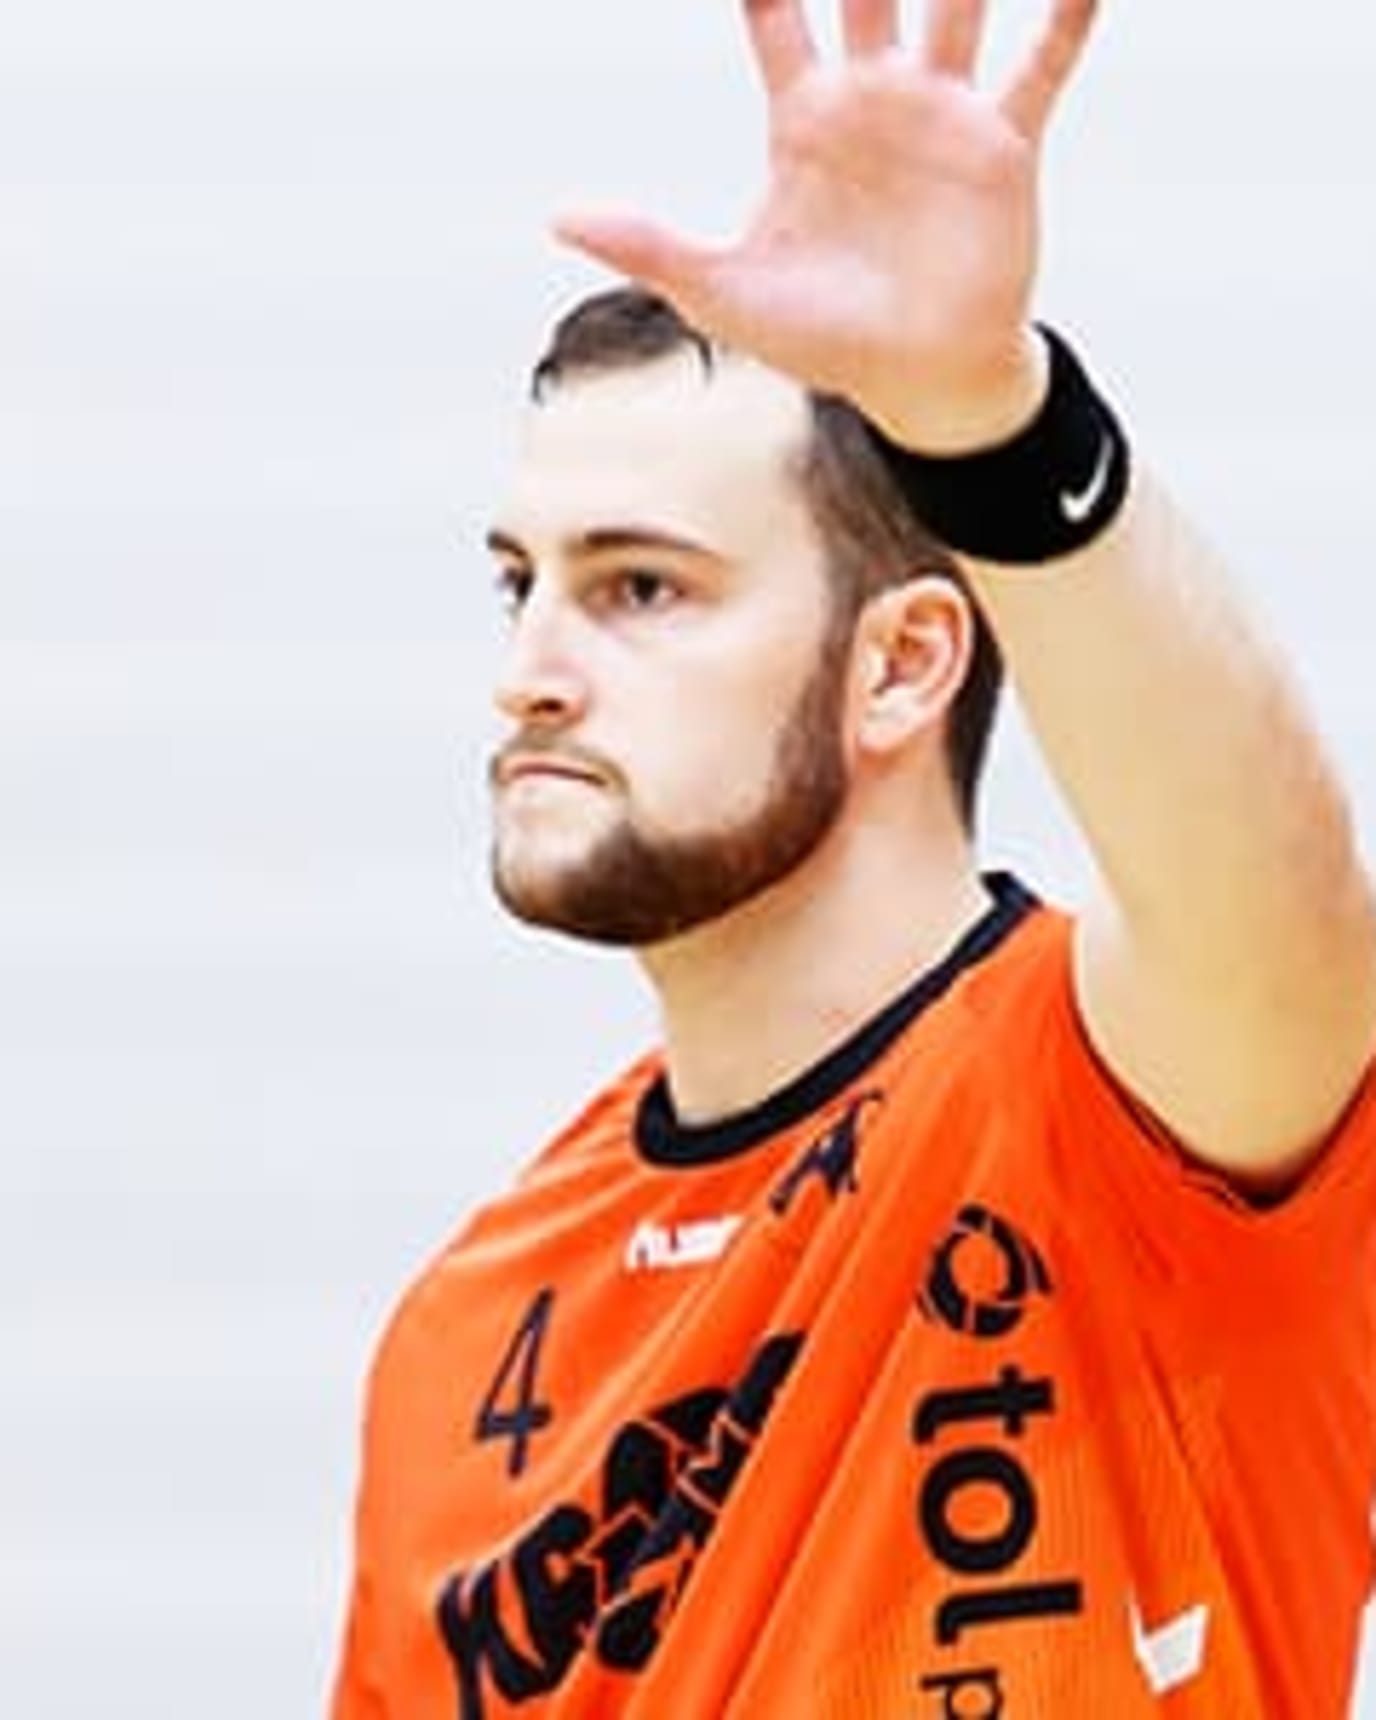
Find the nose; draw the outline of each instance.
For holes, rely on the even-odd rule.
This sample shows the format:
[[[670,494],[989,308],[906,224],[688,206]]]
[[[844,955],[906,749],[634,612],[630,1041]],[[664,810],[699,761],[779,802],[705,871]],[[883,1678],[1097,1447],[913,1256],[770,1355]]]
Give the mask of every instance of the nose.
[[[515,619],[505,663],[494,690],[495,705],[504,716],[524,726],[564,727],[578,720],[586,711],[588,699],[587,682],[574,657],[571,618],[557,596],[535,585]]]

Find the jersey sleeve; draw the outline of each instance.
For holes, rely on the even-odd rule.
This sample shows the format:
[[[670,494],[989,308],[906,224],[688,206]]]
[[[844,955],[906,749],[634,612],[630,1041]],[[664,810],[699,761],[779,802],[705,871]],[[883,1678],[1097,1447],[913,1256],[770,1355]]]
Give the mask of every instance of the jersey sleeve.
[[[1051,1090],[1045,1095],[1063,1175],[1087,1212],[1100,1214],[1107,1231],[1135,1239],[1154,1257],[1213,1279],[1217,1270],[1267,1273],[1271,1261],[1289,1291],[1309,1281],[1318,1297],[1337,1280],[1354,1286],[1361,1271],[1376,1285],[1376,1072],[1371,1068],[1313,1162],[1289,1190],[1261,1198],[1187,1150],[1116,1080],[1093,1049],[1075,1002],[1068,932],[1046,974],[1040,1061]]]
[[[378,1372],[387,1341],[384,1335],[373,1358],[365,1388],[358,1476],[354,1505],[350,1580],[329,1711],[329,1720],[401,1720],[386,1694],[380,1644],[373,1498],[377,1487],[374,1450]]]
[[[336,1671],[330,1710],[330,1720],[389,1720],[384,1698],[368,1671],[368,1644],[366,1595],[357,1583],[351,1598],[341,1656]]]
[[[384,1698],[368,1674],[367,1616],[366,1591],[356,1582],[351,1598],[340,1661],[337,1668],[330,1710],[330,1720],[388,1720]]]

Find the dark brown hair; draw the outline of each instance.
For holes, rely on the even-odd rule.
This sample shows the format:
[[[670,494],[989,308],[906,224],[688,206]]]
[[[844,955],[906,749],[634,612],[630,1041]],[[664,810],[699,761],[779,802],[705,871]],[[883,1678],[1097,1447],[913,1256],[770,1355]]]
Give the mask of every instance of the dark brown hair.
[[[865,604],[878,592],[925,573],[947,577],[963,591],[974,615],[974,646],[966,677],[949,713],[945,737],[947,766],[965,827],[973,827],[977,792],[1003,680],[1002,662],[996,642],[952,555],[924,528],[895,483],[875,432],[855,408],[841,398],[809,392],[813,431],[798,463],[799,482],[825,547],[836,609],[835,624],[850,632]],[[635,367],[683,350],[695,353],[709,376],[720,356],[714,342],[684,321],[666,300],[640,287],[620,286],[584,298],[559,319],[532,374],[531,392],[537,402],[562,381],[582,375]]]

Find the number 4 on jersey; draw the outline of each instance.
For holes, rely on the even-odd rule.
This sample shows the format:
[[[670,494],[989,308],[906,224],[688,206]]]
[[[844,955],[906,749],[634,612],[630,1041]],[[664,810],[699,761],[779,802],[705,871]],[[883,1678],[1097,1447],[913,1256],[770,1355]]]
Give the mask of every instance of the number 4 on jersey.
[[[479,1441],[509,1439],[508,1476],[518,1478],[527,1466],[531,1436],[549,1424],[554,1413],[549,1405],[538,1402],[536,1379],[540,1355],[554,1304],[554,1290],[546,1288],[534,1299],[510,1343],[478,1415],[474,1434]]]

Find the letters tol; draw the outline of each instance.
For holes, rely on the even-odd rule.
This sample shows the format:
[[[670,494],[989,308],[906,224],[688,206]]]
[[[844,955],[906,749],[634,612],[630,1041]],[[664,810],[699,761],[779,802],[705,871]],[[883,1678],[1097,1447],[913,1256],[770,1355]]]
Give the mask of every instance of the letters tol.
[[[1077,1615],[1085,1609],[1082,1584],[1076,1579],[1030,1582],[1009,1580],[1036,1540],[1040,1504],[1033,1477],[1019,1449],[1033,1423],[1056,1414],[1055,1381],[1029,1375],[1011,1360],[988,1379],[936,1388],[919,1399],[912,1416],[912,1440],[931,1460],[924,1472],[915,1511],[923,1542],[937,1563],[962,1584],[942,1597],[933,1616],[933,1640],[942,1649],[964,1646],[968,1636],[994,1626]],[[919,1306],[926,1317],[986,1347],[1013,1336],[1035,1297],[1050,1297],[1054,1288],[1040,1253],[1010,1223],[984,1207],[966,1206],[934,1254]],[[921,1688],[944,1703],[942,1713],[968,1714],[968,1698],[978,1697],[984,1714],[1002,1714],[1005,1700],[1002,1675],[998,1667],[951,1670],[922,1680]],[[994,1526],[976,1529],[960,1501],[970,1497],[1000,1500]]]

